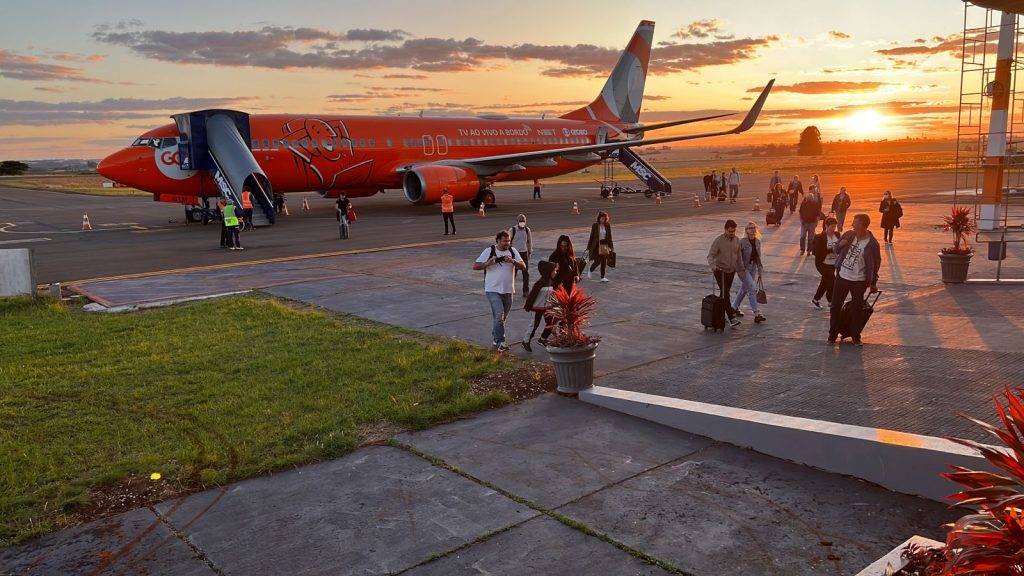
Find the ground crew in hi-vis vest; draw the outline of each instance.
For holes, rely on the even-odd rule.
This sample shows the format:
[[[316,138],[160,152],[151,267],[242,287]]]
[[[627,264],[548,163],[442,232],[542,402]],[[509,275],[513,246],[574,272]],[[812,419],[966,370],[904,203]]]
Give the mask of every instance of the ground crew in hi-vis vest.
[[[244,189],[241,196],[242,207],[242,211],[244,218],[243,227],[250,230],[254,229],[252,218],[253,212],[252,193],[248,189]]]
[[[233,203],[229,202],[223,208],[223,223],[228,232],[228,247],[232,250],[242,250],[239,239],[239,222],[235,212],[236,209]]]
[[[445,230],[444,235],[448,235],[449,223],[451,224],[451,234],[456,235],[454,217],[454,199],[453,197],[446,188],[443,192],[441,198],[441,210],[444,222]]]

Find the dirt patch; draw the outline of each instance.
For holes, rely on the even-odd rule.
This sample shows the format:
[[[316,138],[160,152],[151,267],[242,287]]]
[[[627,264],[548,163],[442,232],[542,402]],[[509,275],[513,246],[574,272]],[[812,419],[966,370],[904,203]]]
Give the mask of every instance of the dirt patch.
[[[190,487],[162,480],[153,480],[145,476],[131,476],[114,484],[94,487],[88,493],[89,503],[73,512],[70,524],[78,524],[132,510],[141,507],[152,505],[185,493],[195,492],[198,487]]]
[[[405,430],[401,427],[389,422],[376,422],[378,423],[364,424],[360,425],[357,430],[360,446],[380,444],[386,443],[389,439]]]
[[[550,365],[530,362],[521,364],[514,368],[493,373],[480,377],[471,383],[472,393],[483,394],[494,391],[503,391],[508,394],[513,402],[518,402],[538,396],[546,392],[552,392],[557,388],[553,369]]]

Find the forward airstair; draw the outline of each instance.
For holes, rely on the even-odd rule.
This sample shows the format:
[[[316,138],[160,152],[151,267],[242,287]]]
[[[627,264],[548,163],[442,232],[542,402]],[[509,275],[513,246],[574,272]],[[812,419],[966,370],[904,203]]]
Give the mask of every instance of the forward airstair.
[[[205,170],[210,173],[222,197],[238,206],[242,207],[242,194],[246,189],[253,195],[253,225],[258,226],[272,225],[276,219],[273,203],[273,193],[269,179],[257,162],[247,143],[251,141],[248,114],[229,110],[206,110],[181,114],[173,116],[179,131],[179,166],[184,170]]]

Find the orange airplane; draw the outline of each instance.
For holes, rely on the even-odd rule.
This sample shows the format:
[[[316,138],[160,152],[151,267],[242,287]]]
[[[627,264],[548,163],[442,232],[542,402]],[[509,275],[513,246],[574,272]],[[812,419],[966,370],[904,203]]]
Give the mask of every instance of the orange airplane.
[[[770,81],[738,127],[723,131],[644,139],[645,132],[721,117],[726,114],[644,125],[638,121],[654,32],[653,21],[641,21],[597,98],[591,104],[556,118],[512,118],[494,115],[475,117],[426,117],[253,114],[228,110],[205,110],[173,115],[175,122],[154,129],[140,136],[133,144],[102,159],[97,170],[110,180],[153,193],[155,201],[208,206],[208,198],[223,196],[238,203],[244,191],[249,191],[263,214],[253,213],[257,224],[274,223],[274,198],[287,192],[316,191],[327,197],[366,197],[388,189],[403,189],[406,199],[415,204],[437,204],[445,188],[459,201],[468,201],[475,208],[496,203],[491,184],[501,181],[528,181],[570,173],[600,162],[615,150],[744,132],[754,125],[775,80]]]

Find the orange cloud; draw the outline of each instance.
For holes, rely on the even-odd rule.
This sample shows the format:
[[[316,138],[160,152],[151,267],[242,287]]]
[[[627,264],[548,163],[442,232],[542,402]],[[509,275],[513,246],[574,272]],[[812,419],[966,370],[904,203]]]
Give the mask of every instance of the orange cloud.
[[[786,85],[776,85],[772,91],[779,92],[787,92],[803,94],[820,94],[843,93],[872,91],[891,84],[882,82],[872,81],[853,82],[843,81],[812,81]],[[759,86],[746,90],[755,93],[760,92],[764,88]]]

